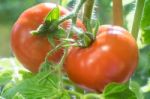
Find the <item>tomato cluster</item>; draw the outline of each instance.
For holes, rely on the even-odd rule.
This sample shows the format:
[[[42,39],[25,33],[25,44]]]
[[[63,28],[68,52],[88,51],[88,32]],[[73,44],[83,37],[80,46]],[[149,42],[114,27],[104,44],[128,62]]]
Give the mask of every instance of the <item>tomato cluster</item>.
[[[66,72],[71,80],[80,86],[87,88],[91,90],[102,91],[103,89],[108,83],[113,82],[123,83],[127,81],[130,77],[135,69],[138,61],[138,50],[136,42],[129,32],[122,28],[123,27],[108,25],[103,25],[99,27],[99,29],[96,38],[89,47],[85,48],[75,47],[71,47],[66,58],[64,65],[65,72]],[[11,44],[12,50],[17,59],[22,63],[24,67],[33,72],[38,72],[40,65],[44,60],[46,55],[52,48],[51,44],[48,41],[47,37],[39,35],[33,36],[29,31],[35,30],[39,25],[43,23],[45,17],[56,5],[52,3],[42,3],[30,8],[23,12],[14,25],[12,29],[11,38]],[[58,62],[63,54],[63,49],[56,51],[52,56],[48,56],[50,61]],[[68,10],[60,6],[59,6],[61,16],[67,15],[69,12]],[[64,21],[61,26],[65,29],[67,28],[70,21]],[[77,26],[83,28],[82,22],[79,19],[77,22]]]

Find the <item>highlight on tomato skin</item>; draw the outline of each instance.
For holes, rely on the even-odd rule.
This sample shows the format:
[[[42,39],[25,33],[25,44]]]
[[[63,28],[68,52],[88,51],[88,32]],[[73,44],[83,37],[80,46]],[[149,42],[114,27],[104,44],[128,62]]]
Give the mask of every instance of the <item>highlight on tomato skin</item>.
[[[32,36],[34,35],[30,34],[30,31],[37,29],[39,25],[43,23],[44,20],[47,15],[52,9],[56,7],[56,4],[52,3],[40,3],[42,4],[38,4],[30,8],[29,8],[22,13],[14,25],[11,32],[11,44],[12,52],[23,65],[26,68],[30,71],[33,72],[38,72],[40,64],[43,62],[46,55],[48,51],[49,51],[53,48],[52,47],[48,41],[47,37],[41,36]],[[63,50],[59,50],[51,56],[49,58],[50,61],[58,62],[63,54]],[[67,9],[61,6],[59,6],[61,17],[70,13]],[[70,21],[66,21],[61,24],[61,26],[62,28],[67,29],[70,25]],[[79,20],[77,20],[77,26],[81,28],[83,27],[83,25],[81,21]]]
[[[90,46],[86,48],[74,47],[70,48],[70,50],[64,64],[64,68],[67,73],[69,78],[75,83],[80,86],[87,89],[94,90],[100,92],[102,92],[105,87],[108,83],[114,82],[119,83],[124,83],[128,81],[132,75],[136,68],[138,61],[138,48],[136,42],[129,32],[123,28],[118,26],[107,25],[103,25],[99,27],[99,30],[96,39]]]

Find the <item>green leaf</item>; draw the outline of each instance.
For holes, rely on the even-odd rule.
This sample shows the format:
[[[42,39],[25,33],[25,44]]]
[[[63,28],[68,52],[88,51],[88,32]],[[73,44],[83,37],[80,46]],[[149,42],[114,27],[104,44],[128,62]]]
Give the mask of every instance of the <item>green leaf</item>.
[[[66,34],[65,30],[60,27],[58,29],[49,34],[48,35],[48,40],[52,47],[55,47],[56,45],[56,40],[55,39],[59,40],[63,38],[65,38],[67,33]]]
[[[137,99],[144,99],[143,93],[142,92],[140,88],[140,86],[137,82],[133,81],[130,81],[130,88],[136,95]]]
[[[150,76],[150,60],[149,62],[150,58],[150,45],[148,45],[144,47],[139,50],[139,61],[138,66],[133,76],[132,75],[132,80],[136,81],[137,82],[142,86],[146,84]]]
[[[43,35],[48,34],[54,31],[55,30],[57,30],[58,26],[57,24],[52,24],[55,22],[59,20],[60,16],[60,12],[59,7],[55,7],[57,8],[52,9],[52,12],[51,10],[45,18],[44,23],[45,24],[42,24],[35,30],[30,31],[31,34],[34,35]]]
[[[21,76],[22,80],[28,79],[34,76],[35,74],[32,73],[27,71],[21,70],[17,71],[19,72],[19,76]]]
[[[150,99],[150,78],[146,85],[142,86],[141,89],[144,95],[144,99]]]
[[[150,28],[149,30],[150,24],[150,20],[149,22],[150,18],[150,12],[149,14],[150,9],[150,0],[146,0],[144,8],[143,15],[141,22],[142,33],[142,37],[143,43],[148,44],[150,44]]]
[[[144,99],[150,99],[150,93],[148,92],[143,95],[145,96]]]
[[[54,48],[56,46],[55,37],[54,39],[54,35],[55,34],[52,33],[48,34],[48,40],[52,47]]]
[[[18,93],[16,93],[14,97],[11,99],[26,99],[22,94]]]
[[[50,71],[54,70],[57,64],[53,63],[55,62],[44,61],[41,65],[40,68],[40,72],[50,72]]]
[[[85,24],[87,31],[92,33],[92,27],[90,21],[91,20],[86,19],[86,23]]]
[[[11,88],[10,88],[6,90],[2,93],[2,96],[7,99],[12,99],[12,97],[13,97],[18,93],[20,94],[27,99],[37,99],[48,98],[54,95],[60,94],[59,93],[58,82],[59,82],[58,77],[55,73],[55,75],[53,74],[49,74],[49,72],[42,72],[38,74],[37,75],[32,77],[33,78],[26,79],[22,81],[16,85]]]
[[[128,85],[124,84],[110,83],[112,84],[107,85],[104,90],[103,95],[105,99],[137,99],[135,93],[134,93],[129,89]]]
[[[33,30],[29,32],[34,36],[37,35],[41,35],[42,36],[48,33],[49,33],[49,25],[45,24],[41,24],[36,30]]]
[[[70,99],[70,94],[69,96],[68,92],[64,91],[62,94],[61,98],[59,99]]]
[[[13,71],[8,70],[6,71],[1,71],[0,76],[0,86],[2,86],[6,84],[13,79],[12,78]]]
[[[91,44],[92,40],[90,36],[89,37],[88,33],[83,33],[85,34],[82,34],[79,36],[81,40],[78,42],[82,45],[78,45],[82,47],[87,47]]]
[[[147,84],[141,87],[141,89],[144,95],[144,99],[150,99],[150,79]]]
[[[60,17],[60,12],[59,7],[54,8],[51,12],[48,12],[50,13],[46,16],[45,20],[45,23],[49,23],[48,24],[59,19]]]
[[[65,31],[63,28],[59,27],[59,29],[55,32],[55,36],[58,38],[65,38],[67,33]]]
[[[18,61],[14,58],[3,58],[1,59],[0,60],[0,66],[2,69],[0,71],[0,85],[1,91],[0,93],[3,93],[4,90],[8,89],[13,86],[12,83],[15,84],[19,82],[20,82],[20,80],[27,78],[29,78],[29,76],[26,76],[30,74],[31,76],[31,73],[26,71]]]

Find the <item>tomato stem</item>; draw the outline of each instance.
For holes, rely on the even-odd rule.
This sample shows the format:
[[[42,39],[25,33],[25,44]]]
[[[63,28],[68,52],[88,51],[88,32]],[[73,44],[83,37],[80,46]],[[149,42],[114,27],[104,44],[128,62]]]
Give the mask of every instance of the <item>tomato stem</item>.
[[[133,24],[131,32],[134,38],[137,40],[139,30],[140,24],[140,23],[142,16],[144,6],[145,0],[137,0],[136,10],[135,13],[134,17]]]
[[[80,0],[80,1],[75,8],[73,12],[66,16],[62,18],[58,21],[56,22],[58,23],[53,23],[58,25],[65,21],[72,18],[73,21],[75,17],[76,18],[77,18],[78,13],[82,6],[85,2],[87,0]],[[53,53],[55,51],[61,48],[62,46],[62,44],[59,44],[59,45],[55,47],[52,51],[50,51],[46,57],[46,61],[47,60],[49,55]],[[64,52],[64,55],[63,55],[61,60],[59,64],[62,65],[63,65],[64,60],[66,56],[67,51],[67,47]],[[67,40],[70,36],[71,32],[72,31],[68,32],[67,37],[66,36]],[[71,26],[71,30],[73,29],[73,26]],[[51,26],[56,26],[57,25],[53,25]],[[75,23],[77,22],[72,22]],[[49,27],[51,28],[53,27]],[[75,20],[76,20],[76,19],[75,19]]]
[[[72,11],[74,12],[62,19],[63,21],[67,18],[69,17],[70,19],[71,17],[73,21],[75,17],[76,19],[77,17],[76,18],[77,14],[86,0],[80,0],[80,1],[77,5],[74,11]],[[65,48],[64,53],[64,55],[63,55],[61,60],[59,64],[62,65],[63,65],[63,63],[67,54],[68,50],[68,48]],[[72,25],[70,30],[67,35],[66,38],[67,39],[70,37],[71,31],[73,27],[73,25]],[[75,14],[75,16],[73,18],[72,15],[73,15]],[[61,23],[61,20],[60,21]]]
[[[58,73],[60,81],[60,87],[62,90],[63,86],[63,80],[62,67],[64,63],[66,56],[67,56],[68,48],[65,48],[64,51],[64,53],[60,61],[58,67],[59,65]],[[72,20],[76,20],[77,19],[77,15],[82,6],[86,0],[80,0],[80,1],[77,5],[74,11],[72,11],[74,12],[60,20],[60,22],[58,23],[65,21],[65,19],[72,18]],[[71,28],[69,32],[67,32],[67,36],[66,37],[67,39],[70,38],[71,33],[73,26],[76,22],[75,21],[71,21],[74,23],[71,25]]]
[[[84,10],[83,19],[83,23],[86,23],[87,19],[90,20],[91,18],[93,9],[94,3],[95,0],[87,0],[85,3]]]
[[[57,23],[57,25],[58,25],[67,20],[70,19],[76,15],[74,13],[70,13],[70,14],[66,16],[61,18]]]
[[[55,52],[62,47],[63,44],[61,43],[54,48],[48,52],[45,58],[45,61],[48,61],[48,57],[51,55]]]
[[[123,26],[123,19],[122,6],[122,0],[113,0],[113,23],[114,25]]]
[[[66,16],[60,19],[57,23],[58,25],[65,21],[69,19],[73,19],[72,18],[77,16],[79,11],[84,3],[85,3],[86,0],[80,0],[80,1],[77,5],[73,11],[73,12]]]
[[[72,19],[72,22],[74,26],[76,23],[77,18],[79,10],[80,10],[82,6],[86,1],[87,0],[80,0],[80,1],[77,5],[73,11],[73,12],[68,15],[61,18],[57,21],[53,22],[50,26],[47,26],[47,24],[43,24],[45,25],[41,24],[36,30],[31,31],[31,34],[35,35],[40,34],[42,34],[49,31],[53,31],[57,29],[58,28],[58,24],[59,25],[63,22],[69,19]]]
[[[79,98],[80,99],[82,99],[82,94],[76,91],[69,90],[65,90],[71,95],[74,95],[78,98],[77,99]]]

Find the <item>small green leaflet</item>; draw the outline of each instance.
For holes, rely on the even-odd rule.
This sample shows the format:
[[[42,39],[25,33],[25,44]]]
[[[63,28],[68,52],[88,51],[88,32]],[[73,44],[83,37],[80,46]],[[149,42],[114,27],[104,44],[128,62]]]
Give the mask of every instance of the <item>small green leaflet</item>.
[[[144,96],[141,90],[140,89],[140,85],[136,82],[131,80],[130,83],[130,88],[136,95],[137,99],[144,99]]]
[[[65,38],[66,34],[65,30],[59,27],[58,29],[49,34],[48,35],[48,40],[52,47],[55,47],[56,45],[56,39],[58,39]]]
[[[40,72],[49,72],[54,70],[56,68],[54,67],[58,65],[53,62],[45,61],[40,65]]]
[[[67,33],[61,28],[56,25],[58,24],[51,24],[59,20],[60,16],[60,11],[58,6],[55,8],[50,12],[49,13],[45,19],[45,24],[49,26],[51,25],[55,25],[53,26],[51,26],[49,31],[50,31],[52,32],[48,34],[48,40],[52,47],[55,47],[56,45],[56,39],[55,41],[56,37],[58,39],[66,36],[63,36]],[[52,27],[54,28],[51,28]]]
[[[149,62],[150,58],[150,45],[148,45],[139,50],[139,62],[138,67],[135,72],[133,76],[132,75],[132,80],[136,81],[136,83],[141,84],[139,85],[144,87],[141,87],[141,91],[142,91],[144,95],[144,99],[150,99],[150,79],[149,81],[150,75],[150,60]]]
[[[55,38],[54,37],[54,33],[50,33],[52,34],[48,34],[48,41],[54,49],[55,45],[56,46]]]
[[[88,32],[92,32],[92,27],[90,21],[91,20],[86,19],[86,23],[85,24]]]
[[[23,78],[21,79],[17,79],[13,77],[14,73],[16,73],[16,71],[11,68],[9,68],[9,66],[12,67],[10,62],[10,65],[9,62],[12,61],[13,61],[15,66],[15,58],[11,58],[6,59],[1,59],[0,62],[1,62],[0,64],[4,66],[1,67],[5,67],[6,64],[7,68],[3,68],[1,72],[0,73],[0,89],[1,87],[0,96],[1,94],[0,98],[5,99],[52,99],[69,99],[70,97],[70,95],[66,92],[65,92],[58,87],[60,81],[58,76],[57,73],[43,72],[41,72],[37,74],[33,74],[24,70],[19,68],[19,69],[17,72],[17,73],[19,77],[17,78]],[[54,97],[56,98],[51,98]]]
[[[42,72],[40,73],[39,73],[31,78],[24,80],[19,83],[11,88],[10,88],[6,90],[2,93],[2,96],[7,99],[11,99],[15,96],[18,96],[17,94],[19,93],[19,97],[21,94],[21,96],[26,98],[27,99],[39,99],[52,97],[54,95],[59,94],[59,88],[57,87],[58,85],[58,81],[59,83],[57,75],[51,74],[45,78],[44,77],[50,72]]]
[[[85,33],[84,34],[80,34],[79,37],[81,40],[76,41],[78,42],[80,47],[87,47],[91,44],[92,40],[91,40],[90,36]]]
[[[36,30],[32,30],[30,33],[33,35],[44,35],[48,33],[49,33],[48,29],[49,31],[48,26],[47,24],[41,24]]]
[[[12,78],[13,72],[9,70],[5,71],[1,71],[0,76],[0,87],[1,87],[8,83],[8,82],[12,80]]]
[[[59,7],[55,7],[57,8],[51,9],[53,10],[49,12],[47,16],[46,16],[44,20],[44,24],[41,24],[36,30],[32,30],[30,33],[33,35],[38,35],[41,34],[39,35],[46,34],[47,34],[57,29],[58,27],[58,25],[57,24],[53,24],[53,23],[58,21],[60,17],[60,12]]]
[[[145,45],[146,44],[150,44],[150,11],[149,13],[150,9],[150,0],[146,0],[145,3],[143,15],[141,22],[142,34],[142,39]]]
[[[95,27],[93,33],[94,39],[96,39],[96,35],[97,35],[100,24],[97,20],[95,23]]]
[[[15,94],[15,97],[14,95],[12,99],[26,99],[23,95],[18,92]]]
[[[27,72],[17,60],[16,58],[3,58],[1,59],[0,60],[0,69],[1,67],[0,72],[0,87],[3,86],[4,86],[11,81],[12,81],[12,78],[13,80],[15,76],[15,80],[19,79],[22,78],[20,79],[29,78],[29,77],[30,76],[26,77],[28,75],[32,75],[28,72]]]
[[[26,71],[18,61],[14,58],[4,58],[0,59],[0,68],[1,66],[0,74],[0,90],[1,88],[0,93],[1,94],[6,90],[10,88],[15,85],[15,84],[20,82],[20,80],[23,80],[31,77],[32,75],[33,77],[33,74],[29,72]],[[14,99],[18,99],[16,98],[11,98]],[[20,97],[19,99],[21,99]]]
[[[49,23],[48,24],[59,19],[60,17],[60,11],[58,6],[55,8],[50,12],[49,13],[46,17],[45,19],[45,23]]]
[[[107,85],[105,88],[103,93],[104,99],[137,99],[135,93],[134,93],[130,90],[128,85],[124,84],[110,83],[112,84]]]
[[[64,38],[68,35],[65,34],[67,34],[65,30],[63,28],[59,27],[57,31],[55,32],[55,36],[58,38]]]

